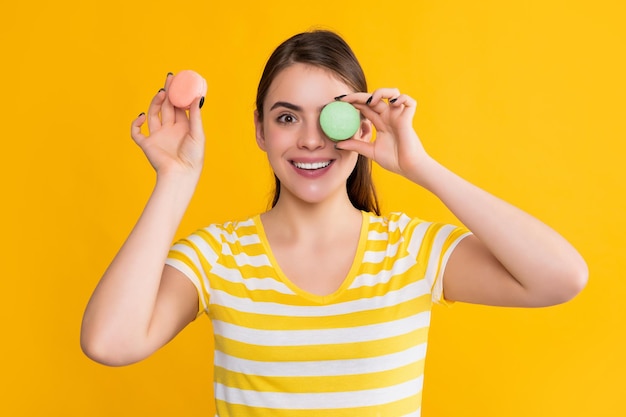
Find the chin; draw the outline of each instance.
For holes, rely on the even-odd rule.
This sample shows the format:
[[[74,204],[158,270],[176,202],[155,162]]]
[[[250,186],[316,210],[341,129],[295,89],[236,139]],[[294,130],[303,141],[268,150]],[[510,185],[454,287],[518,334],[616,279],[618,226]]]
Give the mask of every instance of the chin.
[[[302,190],[302,189],[295,192],[288,190],[281,184],[281,198],[292,199],[305,204],[314,205],[321,204],[336,199],[341,191],[345,194],[345,198],[349,201],[345,192],[345,186],[340,190],[336,189],[333,193],[326,189],[321,189],[321,187],[314,187],[317,189]]]

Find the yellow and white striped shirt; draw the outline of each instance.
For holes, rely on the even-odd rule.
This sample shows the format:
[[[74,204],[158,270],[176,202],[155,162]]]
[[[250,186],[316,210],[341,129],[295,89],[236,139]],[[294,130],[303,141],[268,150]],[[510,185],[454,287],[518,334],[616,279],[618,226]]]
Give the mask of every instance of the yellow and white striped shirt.
[[[201,313],[207,313],[213,322],[215,345],[214,379],[217,415],[221,417],[271,417],[420,416],[424,362],[432,301],[439,301],[442,297],[441,279],[446,262],[458,242],[470,233],[465,229],[449,225],[426,222],[397,212],[383,218],[363,211],[361,236],[353,265],[341,287],[329,296],[317,296],[299,289],[282,273],[273,256],[258,215],[244,221],[209,226],[176,243],[171,249],[167,262],[187,275],[198,288]]]

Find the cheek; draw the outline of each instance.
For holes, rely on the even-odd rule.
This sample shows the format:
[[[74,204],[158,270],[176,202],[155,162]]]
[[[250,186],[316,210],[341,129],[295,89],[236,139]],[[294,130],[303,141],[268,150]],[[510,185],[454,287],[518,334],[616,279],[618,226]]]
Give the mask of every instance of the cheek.
[[[351,166],[351,172],[353,171],[357,163],[359,154],[355,152],[350,152],[350,155],[346,157],[347,162],[348,160],[348,165]]]
[[[280,166],[280,162],[283,158],[284,153],[289,149],[290,137],[284,130],[269,127],[265,131],[265,152],[270,164],[275,172]]]
[[[284,146],[288,144],[292,139],[293,133],[286,129],[271,124],[266,126],[265,132],[265,139],[269,146],[278,147]]]

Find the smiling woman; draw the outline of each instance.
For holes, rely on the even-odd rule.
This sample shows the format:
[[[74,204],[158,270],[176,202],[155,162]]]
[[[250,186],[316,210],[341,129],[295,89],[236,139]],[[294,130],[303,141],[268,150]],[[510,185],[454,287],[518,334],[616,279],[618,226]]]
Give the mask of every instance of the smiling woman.
[[[169,247],[201,174],[205,137],[200,116],[201,97],[195,100],[188,113],[172,106],[166,94],[172,80],[153,98],[147,115],[142,113],[132,124],[132,136],[157,171],[157,184],[138,223],[100,281],[85,311],[81,342],[86,355],[108,365],[124,365],[143,359],[165,344],[200,313],[212,319],[215,342],[215,402],[218,416],[409,416],[420,416],[426,350],[432,302],[460,301],[505,306],[543,306],[566,302],[585,286],[588,268],[576,250],[559,234],[535,218],[467,182],[438,163],[425,150],[412,126],[416,101],[394,88],[380,88],[368,93],[361,67],[346,43],[333,32],[319,31],[298,34],[281,44],[269,59],[259,84],[255,121],[256,143],[266,153],[276,178],[276,192],[270,210],[248,218],[204,227]],[[371,177],[370,160],[432,192],[460,219],[464,226],[425,221],[399,212],[380,215]],[[319,119],[323,107],[335,100],[352,104],[361,114],[359,127],[352,138],[336,144],[322,131]],[[147,121],[150,134],[144,137],[139,128]]]
[[[295,63],[307,64],[315,68],[326,69],[329,75],[344,83],[347,87],[346,91],[334,97],[339,97],[345,95],[349,92],[368,91],[367,82],[362,68],[352,50],[345,42],[334,33],[322,31],[316,31],[296,35],[282,43],[273,53],[268,60],[258,85],[256,103],[257,108],[256,119],[263,119],[264,113],[264,105],[269,90],[274,81],[277,74]],[[353,205],[358,209],[381,214],[374,187],[371,177],[371,165],[369,160],[362,155],[358,155],[357,165],[347,182],[348,195]],[[281,191],[280,180],[275,175],[275,190],[272,206],[277,203]]]

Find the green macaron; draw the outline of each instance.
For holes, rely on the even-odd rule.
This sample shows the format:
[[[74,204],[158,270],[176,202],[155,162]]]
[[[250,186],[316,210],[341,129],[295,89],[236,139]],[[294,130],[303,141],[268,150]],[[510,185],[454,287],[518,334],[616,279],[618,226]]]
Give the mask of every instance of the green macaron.
[[[320,125],[325,134],[333,141],[339,141],[348,139],[354,136],[360,126],[360,113],[354,106],[349,103],[340,101],[335,101],[326,105],[322,110],[320,114]]]

